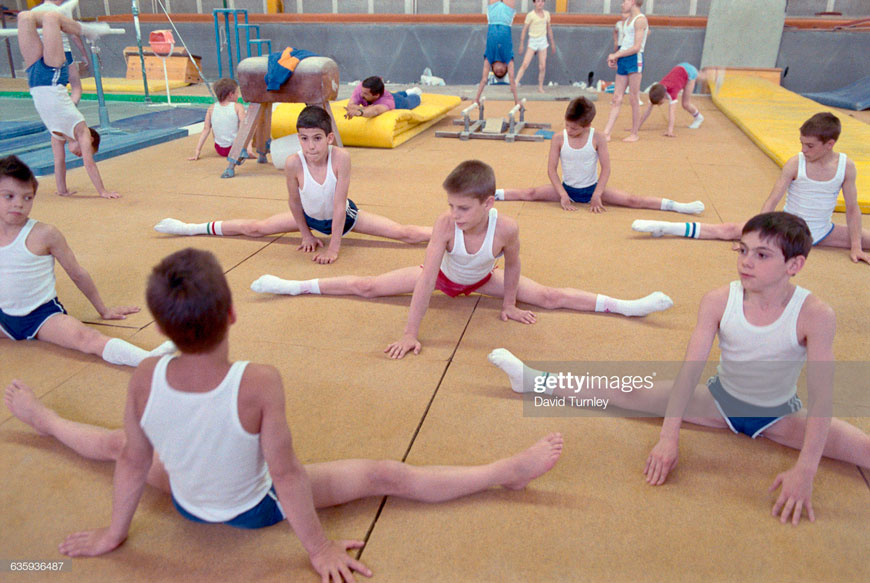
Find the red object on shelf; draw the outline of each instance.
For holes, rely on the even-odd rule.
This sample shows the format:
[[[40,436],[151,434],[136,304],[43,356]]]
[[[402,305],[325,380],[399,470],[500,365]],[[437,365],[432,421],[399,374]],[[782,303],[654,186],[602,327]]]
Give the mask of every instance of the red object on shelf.
[[[172,53],[175,43],[173,34],[171,30],[153,30],[149,36],[149,44],[152,51],[159,56],[168,56]]]

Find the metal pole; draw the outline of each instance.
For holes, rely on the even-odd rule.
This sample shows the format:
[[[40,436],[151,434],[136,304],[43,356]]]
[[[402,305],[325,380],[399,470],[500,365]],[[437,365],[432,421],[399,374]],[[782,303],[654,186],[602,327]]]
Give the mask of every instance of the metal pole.
[[[88,44],[94,75],[98,99],[98,106],[99,120],[101,129],[108,130],[112,129],[109,118],[103,90],[101,73],[100,60],[99,54],[100,50],[95,41],[88,40]]]
[[[132,12],[136,34],[137,44],[140,61],[143,82],[144,90],[144,103],[151,104],[143,51],[139,18],[138,0],[131,0],[132,6]]]
[[[11,44],[8,38],[6,38],[5,41],[9,65],[11,73],[12,78],[16,78],[16,76],[12,52],[11,49]],[[6,25],[5,11],[3,7],[0,7],[0,18],[2,18],[2,27],[4,30],[7,26]]]

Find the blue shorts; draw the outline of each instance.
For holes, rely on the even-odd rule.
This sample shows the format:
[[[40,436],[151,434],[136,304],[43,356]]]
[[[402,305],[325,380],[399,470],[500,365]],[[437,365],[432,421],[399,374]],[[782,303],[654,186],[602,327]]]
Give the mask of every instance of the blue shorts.
[[[597,185],[597,181],[595,184],[582,188],[571,187],[563,182],[562,185],[573,202],[582,203],[589,203]]]
[[[420,105],[421,101],[420,96],[415,94],[409,95],[404,91],[400,91],[398,92],[392,93],[395,104],[395,109],[413,109]]]
[[[511,31],[511,26],[492,24],[488,26],[485,52],[484,56],[491,65],[495,62],[502,62],[506,64],[510,63],[514,58]]]
[[[66,64],[61,67],[57,68],[47,66],[42,58],[41,58],[26,69],[29,87],[67,85],[69,81],[68,76],[68,67]]]
[[[223,524],[242,529],[253,529],[264,528],[282,522],[286,518],[278,500],[275,489],[273,485],[261,501],[254,507],[227,521],[215,523],[201,519],[184,509],[172,495],[172,503],[182,517],[193,522],[209,524]]]
[[[678,64],[678,66],[682,67],[686,72],[689,80],[693,80],[697,79],[698,74],[698,70],[695,66],[687,62],[683,62]]]
[[[315,219],[305,214],[306,223],[309,228],[317,231],[328,236],[332,234],[332,219]],[[352,200],[347,199],[348,204],[344,228],[342,234],[346,234],[353,229],[357,220],[358,212],[358,208]]]
[[[642,61],[638,57],[638,53],[620,58],[617,61],[617,75],[626,75],[634,73],[642,73]]]
[[[23,316],[12,316],[6,314],[0,309],[0,330],[10,338],[17,341],[22,340],[30,340],[35,339],[36,335],[43,325],[48,319],[56,314],[68,314],[57,298],[55,298],[38,307],[28,314]]]
[[[65,51],[65,56],[67,65],[69,65],[73,63],[73,56],[71,51]]]
[[[814,240],[812,244],[812,246],[817,246],[832,233],[835,227],[836,226],[832,223],[831,223],[826,233],[819,238]]]
[[[743,433],[754,439],[766,429],[784,417],[796,412],[802,408],[802,402],[796,394],[783,404],[775,407],[763,407],[750,404],[738,399],[727,392],[721,383],[717,374],[707,380],[707,386],[719,410],[729,427],[735,433]]]

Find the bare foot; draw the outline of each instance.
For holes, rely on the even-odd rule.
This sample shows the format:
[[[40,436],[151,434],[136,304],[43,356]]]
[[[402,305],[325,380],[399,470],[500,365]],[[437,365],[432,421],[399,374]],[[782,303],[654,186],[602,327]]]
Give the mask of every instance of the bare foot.
[[[515,490],[523,489],[529,482],[550,470],[555,464],[561,455],[563,444],[563,439],[560,433],[553,433],[543,438],[527,449],[505,460],[511,466],[511,470],[514,475],[512,479],[501,484],[505,488]]]
[[[545,91],[543,87],[541,86],[538,87],[538,92],[541,93],[545,93]]]
[[[60,196],[68,197],[69,196],[73,196],[78,191],[68,191],[70,190],[63,192],[58,192],[56,193]]]
[[[101,198],[116,199],[121,197],[121,195],[117,192],[111,191],[107,191],[100,194]]]
[[[607,142],[610,142],[611,140],[611,135],[606,133],[604,135]]]
[[[53,412],[40,402],[31,389],[21,381],[16,379],[9,384],[5,391],[4,401],[8,409],[19,419],[33,428],[42,435],[46,435],[44,419]]]
[[[639,140],[639,136],[637,134],[633,134],[621,140],[624,142],[635,142]]]

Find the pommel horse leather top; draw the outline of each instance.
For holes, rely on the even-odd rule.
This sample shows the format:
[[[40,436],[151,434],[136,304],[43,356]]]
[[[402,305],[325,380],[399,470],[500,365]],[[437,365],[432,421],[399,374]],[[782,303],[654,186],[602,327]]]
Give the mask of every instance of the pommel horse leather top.
[[[222,179],[234,176],[234,167],[240,163],[240,157],[252,139],[259,156],[259,162],[265,162],[266,142],[271,130],[271,103],[304,103],[308,105],[320,105],[332,117],[329,102],[337,97],[339,86],[339,72],[337,64],[331,58],[319,56],[306,58],[300,61],[290,79],[277,91],[270,91],[266,89],[267,56],[244,58],[237,66],[237,75],[242,99],[250,104],[245,120],[239,130],[228,157],[229,165],[222,175]],[[332,119],[333,131],[338,146],[342,144],[334,119]]]

